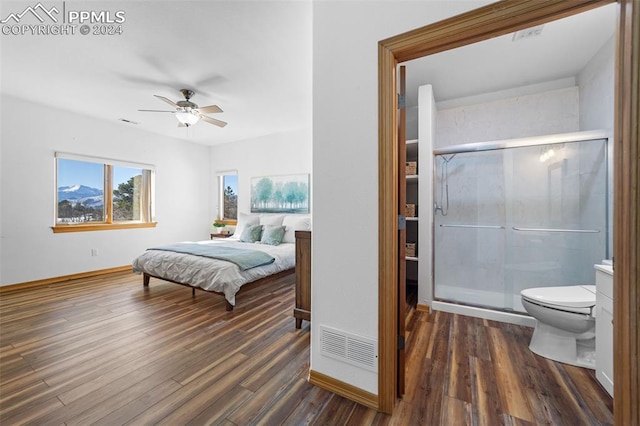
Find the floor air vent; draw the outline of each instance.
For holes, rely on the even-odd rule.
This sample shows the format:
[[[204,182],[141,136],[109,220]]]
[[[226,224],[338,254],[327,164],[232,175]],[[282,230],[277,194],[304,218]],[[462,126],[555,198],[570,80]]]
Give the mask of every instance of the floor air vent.
[[[321,354],[352,364],[371,371],[377,371],[378,352],[377,343],[375,340],[364,337],[351,334],[336,329],[321,325],[320,327],[321,335]]]

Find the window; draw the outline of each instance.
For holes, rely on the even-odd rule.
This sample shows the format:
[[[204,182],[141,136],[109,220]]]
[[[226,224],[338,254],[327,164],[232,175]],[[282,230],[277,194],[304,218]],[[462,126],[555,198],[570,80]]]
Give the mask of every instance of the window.
[[[56,153],[56,184],[55,221],[54,232],[85,231],[103,229],[116,229],[155,226],[153,210],[153,194],[154,170],[153,166],[68,154]]]
[[[238,177],[236,172],[225,172],[219,175],[219,183],[220,203],[219,201],[220,210],[218,213],[219,219],[232,222],[237,220],[237,208],[238,186]]]

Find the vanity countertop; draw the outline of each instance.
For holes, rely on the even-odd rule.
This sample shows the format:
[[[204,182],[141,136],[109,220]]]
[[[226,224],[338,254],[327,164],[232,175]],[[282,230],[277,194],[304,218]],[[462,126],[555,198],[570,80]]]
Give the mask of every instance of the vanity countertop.
[[[612,276],[613,276],[613,268],[611,265],[595,264],[594,267],[595,269],[606,273]]]

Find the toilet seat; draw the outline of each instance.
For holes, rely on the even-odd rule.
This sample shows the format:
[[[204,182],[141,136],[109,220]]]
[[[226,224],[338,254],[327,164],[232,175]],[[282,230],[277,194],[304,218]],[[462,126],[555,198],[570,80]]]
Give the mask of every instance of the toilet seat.
[[[522,304],[526,311],[537,320],[529,346],[530,350],[537,355],[560,362],[593,369],[595,368],[595,309],[596,291],[594,285],[528,288],[521,291],[521,298]]]
[[[595,285],[580,285],[576,286],[567,286],[547,287],[529,288],[521,291],[521,297],[530,302],[541,306],[564,311],[577,313],[590,314],[596,303],[596,292]]]

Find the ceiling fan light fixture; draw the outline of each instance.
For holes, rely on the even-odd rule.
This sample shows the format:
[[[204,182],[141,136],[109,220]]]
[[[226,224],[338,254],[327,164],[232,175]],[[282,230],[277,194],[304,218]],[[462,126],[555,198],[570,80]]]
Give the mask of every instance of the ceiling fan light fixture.
[[[199,116],[191,112],[185,111],[179,111],[174,114],[179,122],[187,126],[191,126],[199,121]]]
[[[223,121],[215,119],[203,114],[212,113],[220,113],[224,111],[217,105],[210,105],[200,108],[194,103],[189,100],[194,94],[193,90],[182,89],[181,92],[186,99],[175,102],[165,97],[158,95],[153,95],[157,98],[170,105],[176,109],[174,111],[158,110],[138,110],[148,112],[161,112],[174,114],[179,123],[177,127],[189,127],[201,120],[207,123],[215,125],[219,127],[224,127],[228,124]]]

